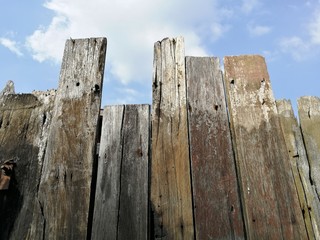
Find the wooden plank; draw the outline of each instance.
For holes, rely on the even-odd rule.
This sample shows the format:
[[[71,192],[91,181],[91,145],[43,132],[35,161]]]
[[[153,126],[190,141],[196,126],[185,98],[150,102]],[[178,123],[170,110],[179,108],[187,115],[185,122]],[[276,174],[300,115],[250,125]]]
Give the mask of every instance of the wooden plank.
[[[289,100],[280,100],[276,101],[278,112],[279,113],[281,126],[285,140],[293,174],[295,183],[299,198],[300,204],[304,218],[308,234],[308,239],[320,239],[319,230],[320,208],[320,204],[319,200],[316,195],[315,188],[311,185],[309,173],[310,173],[310,169],[309,164],[306,153],[300,128],[296,119],[294,115],[293,110],[291,104]]]
[[[148,239],[148,181],[149,161],[150,109],[149,105],[124,105],[120,106],[108,106],[104,111],[101,143],[96,195],[93,225],[92,239]]]
[[[122,147],[121,182],[120,203],[118,229],[118,239],[128,240],[126,239],[138,240],[149,239],[148,234],[148,197],[149,193],[148,188],[149,153],[150,119],[150,105],[126,105],[125,107],[122,131]]]
[[[320,143],[320,132],[319,128],[320,120],[320,98],[308,96],[309,97],[302,97],[298,99],[298,109],[301,128],[306,150],[310,168],[309,175],[310,182],[315,191],[317,196],[318,202],[320,198]],[[315,206],[310,206],[309,210],[312,215],[317,216],[317,224],[318,228],[317,231],[320,232],[320,226],[319,215],[320,213],[319,208],[319,204],[317,209]]]
[[[41,180],[38,193],[41,216],[44,222],[43,226],[36,226],[36,230],[42,228],[42,235],[31,236],[30,239],[46,238],[55,239],[86,239],[87,233],[92,170],[95,153],[97,126],[100,110],[101,94],[106,48],[106,38],[93,38],[89,39],[67,40],[61,69],[59,86],[54,104],[53,115],[45,156]]]
[[[109,106],[104,109],[99,156],[98,167],[96,191],[94,212],[92,230],[92,239],[117,239],[118,220],[119,210],[119,205],[121,182],[121,176],[122,144],[123,139],[121,130],[122,128],[124,113],[124,105],[119,105],[117,106]]]
[[[194,233],[192,203],[191,184],[187,122],[186,93],[185,70],[184,43],[183,38],[168,39],[168,38],[154,44],[154,52],[153,100],[152,113],[152,155],[151,178],[151,200],[153,219],[153,225],[152,234],[155,239],[194,239]]]
[[[12,171],[8,173],[11,177],[7,190],[0,190],[0,239],[27,239],[30,232],[33,226],[34,214],[33,210],[38,208],[38,203],[36,198],[43,160],[44,148],[50,124],[51,111],[53,106],[54,92],[44,92],[40,93],[36,96],[31,94],[14,94],[12,81],[7,87],[11,88],[11,91],[1,95],[0,100],[0,137],[1,141],[0,148],[0,164],[7,160],[12,159],[14,164]]]
[[[241,182],[241,190],[247,237],[251,239],[306,239],[307,235],[300,207],[284,139],[282,134],[275,103],[265,62],[263,58],[255,55],[241,56],[225,57],[224,61],[225,73],[225,85],[227,90],[230,115],[230,119],[237,165]]]
[[[196,239],[243,239],[245,238],[243,221],[234,159],[228,118],[225,97],[222,75],[218,58],[201,57],[186,57],[186,73],[188,104],[188,115],[190,146],[192,173]]]

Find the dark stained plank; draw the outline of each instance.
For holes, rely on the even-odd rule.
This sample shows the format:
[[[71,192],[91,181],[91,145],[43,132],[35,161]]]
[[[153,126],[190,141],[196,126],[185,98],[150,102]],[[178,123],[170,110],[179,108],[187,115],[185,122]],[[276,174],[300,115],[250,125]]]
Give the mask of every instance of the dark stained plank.
[[[87,234],[91,181],[95,151],[98,119],[100,110],[102,82],[103,78],[106,48],[106,38],[93,38],[89,39],[68,40],[66,44],[61,69],[59,86],[55,100],[52,119],[44,161],[40,185],[38,194],[41,214],[39,217],[45,224],[34,227],[39,231],[29,238],[38,240],[41,228],[43,238],[58,239],[86,239]]]
[[[97,184],[93,225],[92,239],[148,239],[148,184],[149,158],[150,120],[150,109],[149,105],[120,105],[118,106],[109,106],[105,108],[103,116],[102,136],[100,146]]]
[[[248,56],[224,57],[225,79],[225,84],[227,91],[231,127],[237,166],[241,180],[241,191],[247,237],[251,239],[307,239],[307,234],[295,187],[285,143],[282,133],[275,102],[271,89],[269,77],[264,59],[259,56],[252,55]]]
[[[276,102],[280,120],[281,126],[285,140],[295,182],[296,188],[298,193],[299,199],[307,230],[309,239],[320,239],[319,231],[320,227],[320,203],[313,186],[310,181],[310,169],[304,145],[300,127],[294,115],[290,100],[278,100]]]
[[[103,116],[102,128],[99,155],[97,179],[93,221],[92,230],[92,240],[99,239],[117,239],[117,232],[119,209],[119,205],[121,182],[121,174],[122,146],[123,139],[122,134],[122,129],[124,113],[124,105],[120,105],[116,106],[109,106],[104,109]]]
[[[186,57],[186,70],[188,113],[190,146],[192,179],[193,183],[193,192],[195,221],[196,239],[245,239],[244,226],[241,209],[238,185],[227,113],[223,81],[218,58],[201,57]]]
[[[126,105],[125,107],[122,130],[122,152],[121,175],[121,184],[118,229],[118,239],[123,240],[131,239],[134,240],[145,240],[149,239],[148,234],[148,194],[149,196],[148,187],[149,154],[150,126],[150,105]]]
[[[152,155],[151,178],[151,203],[153,219],[152,238],[159,239],[193,239],[194,235],[190,167],[187,121],[186,94],[185,69],[184,42],[182,38],[167,39],[160,42],[156,42],[154,46],[154,65],[153,88],[152,125]]]
[[[6,161],[12,159],[13,166],[13,170],[10,174],[10,182],[7,190],[0,190],[0,239],[27,239],[33,228],[32,224],[35,218],[34,209],[38,209],[37,192],[40,179],[46,142],[51,119],[51,114],[55,93],[54,91],[43,92],[35,94],[14,94],[13,86],[13,82],[9,82],[5,89],[1,94],[0,99],[0,165]]]

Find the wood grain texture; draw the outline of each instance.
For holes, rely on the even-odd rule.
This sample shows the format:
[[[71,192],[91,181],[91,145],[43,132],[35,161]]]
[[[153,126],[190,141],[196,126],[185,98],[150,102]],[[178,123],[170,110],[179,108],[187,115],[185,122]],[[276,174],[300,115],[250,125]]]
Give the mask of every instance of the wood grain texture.
[[[310,97],[302,97],[298,99],[298,108],[300,123],[306,150],[310,168],[309,177],[312,186],[315,190],[317,197],[318,201],[320,198],[320,137],[320,131],[319,127],[320,121],[320,98],[314,97],[308,96]],[[311,214],[320,214],[320,212],[317,208],[313,209],[311,205]],[[318,227],[318,232],[320,224],[319,219],[317,223]]]
[[[298,193],[301,209],[304,217],[309,239],[320,239],[319,231],[320,217],[320,203],[317,197],[314,186],[310,183],[310,169],[304,145],[300,127],[294,115],[290,100],[280,100],[276,101],[278,112],[279,113],[281,126],[285,140],[295,182],[296,188]]]
[[[155,43],[154,50],[153,102],[152,111],[152,155],[151,178],[151,200],[153,219],[153,237],[156,239],[194,239],[194,233],[192,203],[191,184],[187,121],[186,94],[185,69],[184,43],[182,38],[176,38],[172,39],[165,39],[160,42]]]
[[[284,139],[282,133],[275,102],[271,89],[269,77],[264,59],[259,56],[248,56],[224,57],[225,77],[225,85],[227,89],[230,115],[230,119],[237,165],[241,182],[241,190],[247,236],[250,239],[308,239],[300,207]]]
[[[98,172],[97,186],[93,226],[92,239],[148,239],[148,182],[149,160],[150,116],[150,109],[149,105],[124,105],[120,106],[109,106],[104,110],[102,134]]]
[[[196,239],[245,239],[244,226],[242,215],[236,172],[226,105],[222,75],[218,58],[204,58],[186,57],[186,71],[189,131],[193,189]]]
[[[0,100],[0,137],[1,141],[0,148],[0,163],[6,160],[14,159],[15,163],[8,190],[0,190],[0,239],[28,239],[30,232],[34,229],[33,222],[35,218],[34,209],[38,209],[37,192],[40,179],[46,142],[46,138],[50,124],[54,97],[54,92],[43,92],[36,95],[30,94],[15,94],[11,91],[1,95]],[[12,89],[14,84],[11,84]]]
[[[69,40],[66,43],[61,69],[59,86],[55,100],[52,119],[44,161],[42,175],[38,193],[40,210],[43,225],[34,227],[39,230],[29,239],[85,239],[87,234],[91,181],[93,164],[95,153],[97,126],[100,110],[101,94],[106,48],[106,38],[101,38]]]

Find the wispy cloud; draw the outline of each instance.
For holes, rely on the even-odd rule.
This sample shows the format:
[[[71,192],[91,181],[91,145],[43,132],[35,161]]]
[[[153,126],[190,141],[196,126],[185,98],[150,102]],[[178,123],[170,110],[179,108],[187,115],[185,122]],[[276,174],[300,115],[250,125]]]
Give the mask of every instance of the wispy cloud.
[[[71,1],[67,0],[49,0],[44,6],[56,13],[49,26],[45,26],[38,29],[27,39],[27,45],[36,61],[52,60],[58,63],[62,57],[65,40],[71,37],[76,38],[103,36],[108,37],[108,65],[112,76],[123,84],[127,84],[133,81],[144,81],[149,80],[152,69],[152,54],[154,42],[160,40],[165,37],[184,36],[186,44],[186,55],[207,55],[204,44],[208,39],[215,40],[221,38],[225,32],[223,21],[230,12],[218,6],[218,0],[208,0],[190,1],[180,0],[172,1],[156,0],[152,1],[144,0],[128,1],[124,4],[116,1],[86,0]]]
[[[254,9],[258,7],[260,4],[259,0],[242,0],[242,4],[241,8],[242,12],[243,12],[247,14],[251,13]]]
[[[18,45],[17,42],[14,41],[7,38],[0,38],[0,44],[7,48],[12,52],[18,56],[23,56],[23,53],[22,53],[17,45]]]
[[[320,8],[314,10],[314,12],[310,20],[309,24],[306,25],[306,30],[307,36],[303,37],[297,36],[288,37],[281,39],[279,44],[281,48],[282,52],[288,53],[297,61],[302,61],[308,59],[313,56],[320,51]]]
[[[253,23],[249,23],[247,26],[248,31],[251,36],[260,36],[265,35],[271,32],[272,28],[268,26],[261,25],[257,25]]]

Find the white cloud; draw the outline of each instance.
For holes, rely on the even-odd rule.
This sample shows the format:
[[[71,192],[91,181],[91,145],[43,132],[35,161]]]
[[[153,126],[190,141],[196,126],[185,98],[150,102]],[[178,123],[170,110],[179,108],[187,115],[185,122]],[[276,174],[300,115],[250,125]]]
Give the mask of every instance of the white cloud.
[[[306,59],[311,55],[310,46],[311,46],[309,42],[304,41],[300,38],[296,36],[289,38],[285,38],[281,40],[280,45],[281,49],[283,52],[291,54],[293,58],[297,61],[301,61]]]
[[[314,13],[313,17],[308,27],[309,33],[311,38],[310,40],[312,44],[320,44],[320,11],[318,8]]]
[[[16,42],[7,38],[0,38],[0,44],[7,48],[12,52],[14,53],[18,56],[23,56],[23,54],[18,47]]]
[[[32,35],[27,38],[27,45],[31,51],[34,58],[38,61],[52,60],[58,62],[62,59],[64,41],[69,38],[82,38],[104,36],[108,37],[107,63],[110,68],[110,73],[118,80],[124,84],[134,81],[141,81],[150,80],[152,71],[153,43],[166,37],[184,36],[186,45],[186,55],[207,55],[203,43],[208,40],[199,36],[203,35],[208,37],[208,33],[212,33],[209,39],[219,39],[224,33],[222,20],[227,15],[231,13],[225,9],[220,9],[217,5],[217,0],[201,0],[197,1],[185,0],[166,1],[162,0],[126,0],[120,1],[88,0],[49,0],[44,6],[56,13],[49,26],[39,28]]]
[[[260,4],[259,0],[242,0],[242,4],[241,9],[244,13],[248,14],[252,12],[255,8],[257,8]]]
[[[257,25],[251,23],[247,25],[247,29],[248,29],[250,35],[253,36],[260,36],[265,35],[271,32],[272,29],[269,26]]]

